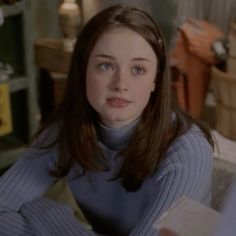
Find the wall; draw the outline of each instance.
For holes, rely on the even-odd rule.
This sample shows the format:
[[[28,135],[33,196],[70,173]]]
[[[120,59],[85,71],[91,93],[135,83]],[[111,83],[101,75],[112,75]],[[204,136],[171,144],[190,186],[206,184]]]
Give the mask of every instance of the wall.
[[[236,0],[207,0],[209,1],[201,0],[126,0],[77,0],[80,4],[84,2],[84,4],[93,1],[96,3],[100,4],[100,9],[116,4],[123,3],[131,5],[138,5],[150,12],[161,27],[164,34],[168,42],[170,42],[178,26],[184,22],[188,17],[192,17],[209,20],[217,25],[225,32],[227,32],[229,23],[232,19],[236,19]],[[38,0],[36,1],[30,1],[32,6],[32,22],[34,30],[33,35],[34,38],[41,37],[57,37],[61,36],[57,13],[57,10],[62,0]]]
[[[38,0],[36,1],[30,1],[31,5],[32,13],[31,11],[32,17],[32,23],[33,29],[36,29],[31,33],[33,34],[33,38],[44,37],[57,37],[61,36],[61,32],[60,30],[57,12],[59,6],[62,1],[60,0]],[[131,5],[139,5],[145,8],[150,10],[150,1],[148,0],[94,0],[95,3],[99,2],[100,6],[100,9],[102,9],[112,5],[115,4],[123,3]],[[80,0],[78,1],[82,9],[81,2],[83,2],[87,6],[89,2],[93,2],[90,0]]]
[[[98,9],[103,9],[109,6],[116,4],[125,4],[129,5],[138,6],[146,10],[153,15],[154,19],[159,23],[165,36],[166,36],[168,43],[172,36],[175,29],[175,23],[176,5],[173,0],[165,0],[167,1],[157,0],[77,0],[81,8],[85,7],[84,11],[88,14],[87,12],[88,10],[92,11],[90,5],[89,7],[90,2],[94,1],[95,3],[100,5]],[[31,1],[32,17],[32,24],[34,31],[32,33],[34,39],[40,37],[60,37],[61,33],[59,25],[57,10],[62,0],[50,0],[52,1],[44,0],[38,0],[36,1]],[[98,6],[94,6],[95,9]]]
[[[178,1],[178,15],[177,20],[178,24],[182,24],[188,17],[191,17],[199,19],[204,19],[209,21],[217,25],[223,32],[227,33],[228,29],[229,29],[229,25],[232,20],[236,20],[236,1],[234,0],[199,0],[176,0],[174,1]]]
[[[61,32],[59,27],[59,23],[58,19],[57,10],[61,1],[59,0],[49,0],[51,1],[45,0],[38,0],[36,1],[30,1],[31,5],[32,23],[32,28],[35,30],[32,32],[33,38],[44,37],[57,37],[61,36]]]
[[[155,21],[157,22],[161,29],[166,39],[168,45],[171,46],[172,39],[176,33],[177,27],[176,16],[177,18],[177,8],[178,4],[173,0],[164,0],[166,1],[160,0],[152,0],[151,3],[152,14]]]

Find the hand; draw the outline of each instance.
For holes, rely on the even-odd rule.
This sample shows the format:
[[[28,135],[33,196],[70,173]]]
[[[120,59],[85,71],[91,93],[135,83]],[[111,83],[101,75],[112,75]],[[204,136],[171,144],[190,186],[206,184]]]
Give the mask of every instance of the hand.
[[[178,236],[178,235],[169,229],[165,228],[162,228],[160,231],[160,236]]]

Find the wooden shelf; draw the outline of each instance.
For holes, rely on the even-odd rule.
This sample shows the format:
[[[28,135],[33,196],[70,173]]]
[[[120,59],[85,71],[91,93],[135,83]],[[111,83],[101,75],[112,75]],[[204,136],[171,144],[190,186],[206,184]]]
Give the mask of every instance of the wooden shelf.
[[[0,6],[1,7],[3,11],[4,17],[7,17],[19,14],[23,11],[24,7],[24,5],[25,1],[23,0],[18,2],[14,3],[16,4],[8,5],[5,4],[1,5]]]
[[[12,120],[13,128],[12,132],[0,137],[0,170],[14,163],[22,154],[25,150],[28,142],[38,128],[39,121],[38,117],[39,115],[37,99],[36,80],[33,58],[33,50],[32,33],[33,31],[31,23],[31,0],[21,0],[11,5],[3,4],[0,7],[3,11],[5,19],[3,26],[1,28],[1,42],[0,52],[4,51],[6,53],[1,53],[0,61],[10,65],[14,68],[14,73],[8,80],[0,82],[9,85],[10,95],[10,102],[12,114]]]
[[[37,40],[34,44],[35,54],[35,62],[38,67],[42,69],[45,69],[51,72],[61,73],[63,74],[67,74],[69,69],[72,53],[63,49],[62,43],[62,39],[50,38],[42,38]]]
[[[25,89],[28,87],[27,82],[27,78],[25,77],[18,77],[16,78],[10,79],[8,83],[9,83],[10,91],[11,93],[14,92]]]
[[[9,87],[11,93],[16,92],[20,90],[26,89],[28,87],[27,82],[27,78],[22,76],[23,77],[17,77],[1,82],[0,83],[6,83],[10,86]]]

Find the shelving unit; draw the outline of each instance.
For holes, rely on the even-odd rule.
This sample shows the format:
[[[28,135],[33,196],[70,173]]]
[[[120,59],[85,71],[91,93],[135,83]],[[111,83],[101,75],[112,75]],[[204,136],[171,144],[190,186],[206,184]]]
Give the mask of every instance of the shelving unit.
[[[27,77],[16,77],[18,78],[13,78],[6,82],[9,84],[10,92],[12,93],[20,90],[28,88],[27,87]]]
[[[24,10],[24,1],[20,1],[18,2],[17,2],[13,5],[1,5],[1,7],[4,13],[4,17],[7,17],[19,14]]]
[[[38,128],[39,115],[37,101],[36,78],[33,53],[33,44],[31,38],[32,29],[30,15],[30,0],[21,0],[12,5],[0,5],[4,15],[4,24],[0,28],[0,62],[9,64],[14,68],[14,73],[11,78],[1,83],[7,83],[9,86],[13,125],[13,130],[10,134],[0,137],[0,169],[14,162],[24,151],[27,143]]]

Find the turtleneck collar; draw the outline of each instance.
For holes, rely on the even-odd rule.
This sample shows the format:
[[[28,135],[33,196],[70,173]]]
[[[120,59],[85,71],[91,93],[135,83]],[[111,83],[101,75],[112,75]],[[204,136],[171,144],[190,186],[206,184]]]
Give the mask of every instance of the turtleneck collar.
[[[140,119],[136,119],[136,120],[129,124],[123,127],[119,128],[112,128],[108,127],[101,123],[99,123],[97,131],[99,140],[106,146],[109,148],[120,151],[126,147],[127,147],[133,132],[137,125]]]

